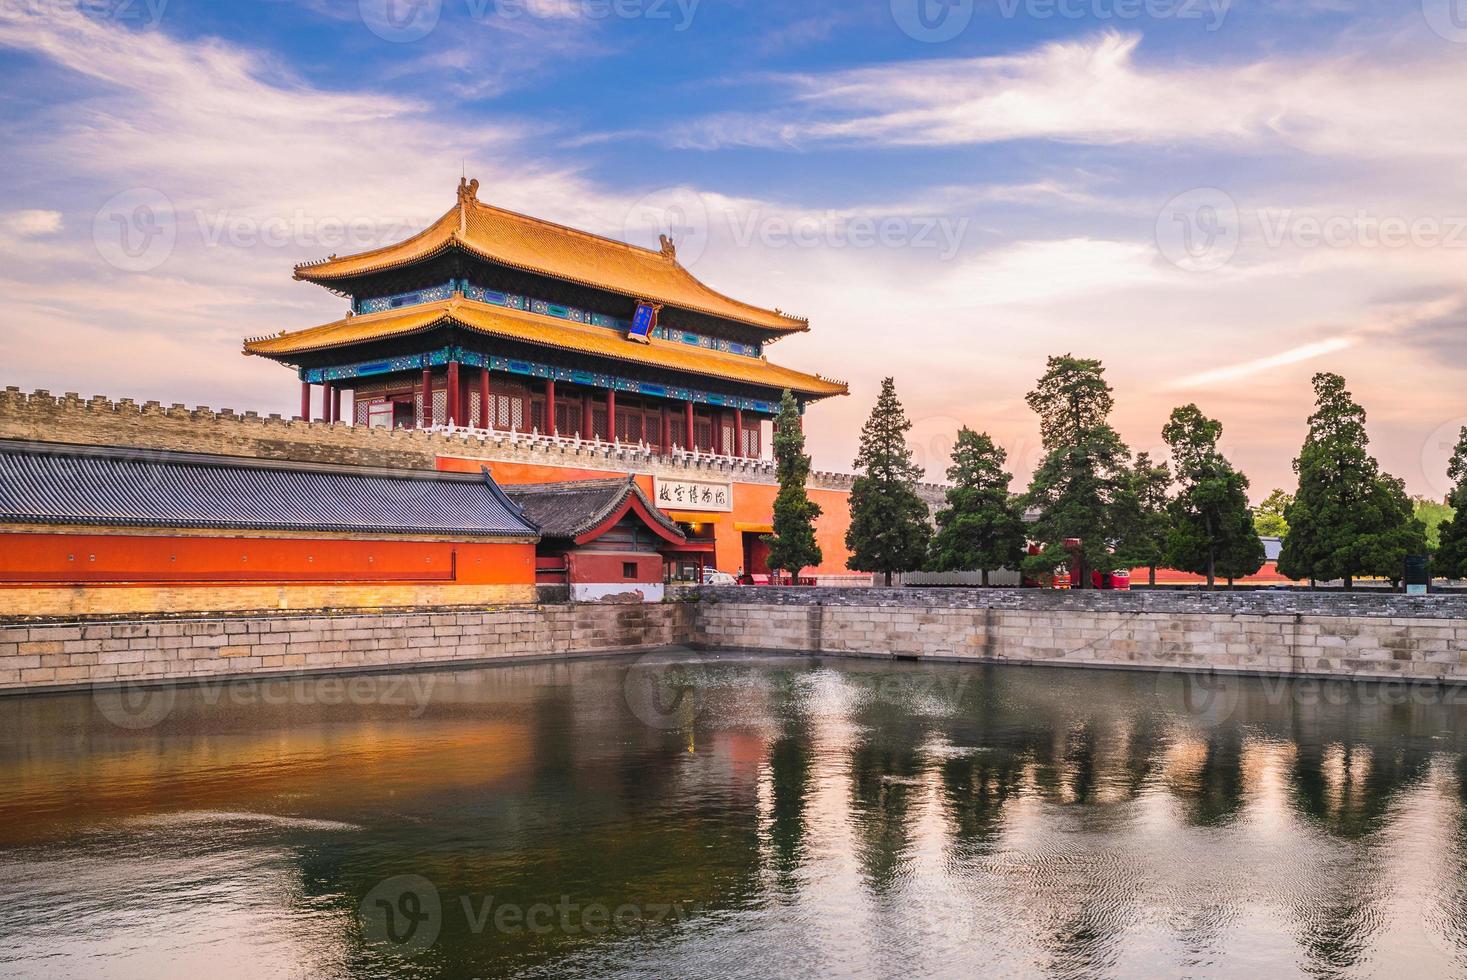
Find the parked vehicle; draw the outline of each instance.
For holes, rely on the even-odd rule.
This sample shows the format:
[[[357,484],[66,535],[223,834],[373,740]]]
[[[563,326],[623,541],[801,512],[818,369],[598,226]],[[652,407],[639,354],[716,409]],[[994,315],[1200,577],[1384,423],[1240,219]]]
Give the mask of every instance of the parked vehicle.
[[[732,574],[712,569],[706,569],[704,572],[704,584],[718,586],[731,586],[739,584],[737,580]]]

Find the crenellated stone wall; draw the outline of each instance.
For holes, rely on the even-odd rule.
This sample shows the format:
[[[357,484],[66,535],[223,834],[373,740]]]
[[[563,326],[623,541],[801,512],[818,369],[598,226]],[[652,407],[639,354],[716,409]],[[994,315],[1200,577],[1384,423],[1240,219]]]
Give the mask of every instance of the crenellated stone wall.
[[[771,485],[778,484],[772,461],[709,457],[665,457],[638,447],[550,440],[468,430],[401,430],[292,419],[271,415],[121,399],[116,401],[100,396],[85,399],[72,392],[57,396],[43,390],[27,393],[11,386],[0,392],[0,438],[155,449],[304,462],[433,470],[440,456],[687,478],[692,477]],[[809,482],[811,488],[849,492],[854,476],[830,472],[813,472]],[[925,484],[920,490],[930,503],[942,500],[943,487]]]

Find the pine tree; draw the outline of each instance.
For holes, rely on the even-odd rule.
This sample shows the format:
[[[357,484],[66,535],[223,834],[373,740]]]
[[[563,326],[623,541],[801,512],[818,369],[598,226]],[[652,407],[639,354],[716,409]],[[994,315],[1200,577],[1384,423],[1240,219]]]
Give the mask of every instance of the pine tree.
[[[1116,552],[1117,563],[1132,567],[1147,567],[1149,584],[1155,586],[1157,566],[1164,560],[1167,535],[1172,527],[1168,493],[1173,481],[1167,462],[1153,463],[1148,453],[1137,453],[1133,464],[1127,472],[1124,492],[1118,500],[1119,524]]]
[[[1038,518],[1029,528],[1030,536],[1041,544],[1041,554],[1025,559],[1024,566],[1031,574],[1045,575],[1070,559],[1063,542],[1073,537],[1081,540],[1080,566],[1076,588],[1087,587],[1088,569],[1111,563],[1110,546],[1119,537],[1130,453],[1107,420],[1114,403],[1110,386],[1104,381],[1101,361],[1064,355],[1049,357],[1046,372],[1025,400],[1039,416],[1042,440],[1046,454],[1034,472],[1025,502],[1039,511]]]
[[[937,571],[981,570],[982,586],[988,587],[990,568],[1017,568],[1024,544],[1024,530],[1021,514],[1009,491],[1012,475],[1004,470],[1006,452],[985,433],[978,433],[964,426],[958,433],[947,474],[952,486],[946,493],[947,507],[936,514],[938,529],[933,539],[930,566]]]
[[[1279,561],[1279,571],[1292,578],[1315,580],[1343,579],[1346,589],[1352,588],[1355,576],[1375,574],[1399,579],[1405,554],[1425,551],[1425,528],[1414,515],[1398,479],[1381,474],[1377,461],[1369,454],[1365,410],[1354,401],[1341,376],[1322,372],[1313,378],[1317,407],[1309,419],[1309,431],[1294,467],[1299,476],[1299,489],[1284,516],[1290,528]]]
[[[1247,499],[1248,479],[1234,469],[1216,447],[1222,432],[1221,423],[1204,415],[1194,403],[1174,409],[1161,435],[1171,448],[1173,466],[1181,489],[1172,504],[1172,528],[1167,539],[1167,562],[1173,568],[1206,576],[1208,589],[1214,587],[1218,573],[1230,580],[1255,573],[1264,563],[1265,555]]]
[[[924,562],[931,533],[927,504],[917,495],[915,485],[924,472],[915,462],[905,437],[911,426],[895,393],[893,378],[883,379],[877,403],[863,427],[858,455],[853,464],[860,474],[854,480],[849,500],[851,522],[846,535],[846,546],[851,553],[846,565],[853,570],[883,573],[888,586],[893,573],[919,569]]]
[[[1439,528],[1439,546],[1433,558],[1433,574],[1442,577],[1456,579],[1467,578],[1467,427],[1463,427],[1457,444],[1448,466],[1448,477],[1455,483],[1447,501],[1456,511],[1451,519],[1442,523]]]
[[[1254,517],[1255,527],[1259,535],[1269,537],[1286,538],[1289,528],[1284,515],[1288,506],[1293,503],[1293,496],[1282,489],[1276,488],[1255,508]]]
[[[797,403],[789,389],[782,393],[773,442],[773,450],[779,487],[773,506],[773,534],[763,538],[769,545],[767,563],[772,571],[789,571],[792,580],[798,580],[800,571],[807,567],[819,565],[823,559],[822,551],[815,539],[813,520],[821,515],[821,507],[809,499],[806,487],[812,460],[804,453],[805,442]]]

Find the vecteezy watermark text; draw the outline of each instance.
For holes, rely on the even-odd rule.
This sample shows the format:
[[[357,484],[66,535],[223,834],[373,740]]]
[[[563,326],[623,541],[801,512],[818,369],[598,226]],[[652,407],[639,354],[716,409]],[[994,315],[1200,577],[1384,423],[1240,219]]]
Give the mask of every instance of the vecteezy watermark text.
[[[1234,0],[995,0],[984,8],[1005,20],[1025,18],[1041,21],[1061,20],[1093,22],[1198,21],[1209,33],[1222,28]],[[967,30],[976,12],[979,0],[889,0],[892,17],[900,29],[912,39],[926,43],[938,43],[954,39]]]
[[[446,900],[432,881],[418,874],[405,874],[382,880],[366,894],[359,906],[362,935],[366,942],[384,947],[401,956],[415,956],[434,946],[449,917],[461,915],[466,932],[474,936],[568,936],[635,935],[680,924],[697,913],[696,906],[686,902],[620,902],[585,901],[564,893],[555,900],[526,903],[505,901],[487,893],[461,894]]]
[[[1213,271],[1229,263],[1244,240],[1269,249],[1430,249],[1467,247],[1467,215],[1425,215],[1377,214],[1361,208],[1349,213],[1326,213],[1290,208],[1261,208],[1250,211],[1240,209],[1232,197],[1220,188],[1208,187],[1189,190],[1171,198],[1156,215],[1155,238],[1160,253],[1179,268],[1196,272]]]
[[[92,20],[117,22],[133,27],[156,28],[161,21],[170,0],[0,0],[0,12],[31,17],[57,20],[72,17],[85,17]]]
[[[462,0],[464,11],[470,21],[481,23],[496,19],[508,22],[527,19],[552,21],[620,19],[670,23],[673,32],[684,32],[691,26],[701,0]],[[445,9],[444,0],[358,0],[358,11],[363,24],[379,38],[395,43],[408,43],[423,39],[437,28]]]
[[[119,727],[137,730],[159,725],[173,713],[181,697],[212,708],[222,704],[237,707],[276,706],[332,707],[345,705],[406,708],[406,718],[419,719],[429,706],[437,679],[433,674],[394,674],[390,675],[263,677],[204,681],[181,688],[171,684],[147,684],[127,683],[98,686],[93,693],[93,701],[101,715]]]

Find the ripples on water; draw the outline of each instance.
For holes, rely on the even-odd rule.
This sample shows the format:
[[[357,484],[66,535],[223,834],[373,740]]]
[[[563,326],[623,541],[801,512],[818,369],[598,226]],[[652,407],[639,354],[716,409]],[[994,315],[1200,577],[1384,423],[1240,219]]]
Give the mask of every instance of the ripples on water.
[[[120,725],[115,705],[80,694],[0,700],[0,880],[5,883],[0,973],[31,976],[690,976],[1450,976],[1467,969],[1467,711],[1448,692],[1056,669],[685,656],[181,689]]]

